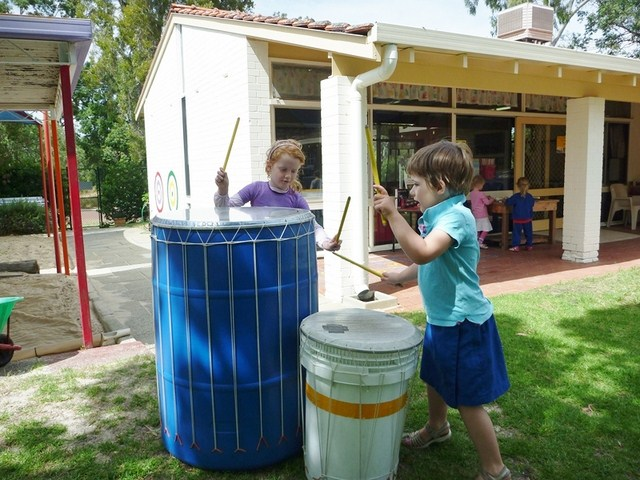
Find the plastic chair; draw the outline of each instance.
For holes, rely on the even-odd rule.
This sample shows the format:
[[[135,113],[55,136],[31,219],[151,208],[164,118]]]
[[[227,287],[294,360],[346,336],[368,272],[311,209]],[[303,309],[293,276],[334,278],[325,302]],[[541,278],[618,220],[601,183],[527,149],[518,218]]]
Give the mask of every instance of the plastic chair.
[[[640,210],[640,196],[632,196],[630,197],[631,205],[631,229],[634,230],[636,229],[638,217],[638,213]]]
[[[630,212],[631,216],[631,229],[635,231],[637,224],[638,213],[640,210],[640,197],[632,197],[628,195],[628,191],[626,185],[619,183],[610,185],[611,199],[611,204],[607,222],[607,227],[610,226],[613,216],[619,211],[623,211],[623,225],[626,225],[627,212]]]

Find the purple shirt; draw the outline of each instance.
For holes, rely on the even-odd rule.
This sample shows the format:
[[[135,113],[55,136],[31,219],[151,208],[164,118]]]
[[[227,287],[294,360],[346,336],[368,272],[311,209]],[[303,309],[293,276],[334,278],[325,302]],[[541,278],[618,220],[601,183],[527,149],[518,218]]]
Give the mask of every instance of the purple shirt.
[[[309,205],[299,192],[290,189],[285,193],[276,192],[271,189],[268,182],[262,181],[256,181],[242,188],[237,194],[243,202],[243,204],[250,203],[254,207],[279,207],[294,208],[310,210]]]
[[[252,207],[281,207],[311,210],[307,202],[300,193],[290,189],[284,193],[277,192],[271,189],[268,182],[262,181],[256,181],[244,187],[236,194],[230,197],[226,196],[220,196],[216,191],[214,195],[214,204],[218,207],[239,207],[250,202]],[[325,241],[329,239],[323,228],[314,220],[314,228],[316,244],[322,248]]]

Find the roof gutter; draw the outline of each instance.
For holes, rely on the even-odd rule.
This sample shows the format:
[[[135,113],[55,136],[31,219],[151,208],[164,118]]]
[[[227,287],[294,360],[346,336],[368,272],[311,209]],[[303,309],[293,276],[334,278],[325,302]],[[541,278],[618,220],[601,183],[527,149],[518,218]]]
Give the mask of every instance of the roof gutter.
[[[368,211],[370,195],[372,191],[368,165],[365,130],[365,126],[367,122],[367,106],[366,87],[387,80],[392,75],[396,68],[398,59],[398,52],[396,44],[389,44],[384,47],[381,65],[372,70],[362,73],[355,78],[351,86],[351,103],[350,107],[352,148],[352,156],[354,160],[351,164],[350,177],[353,181],[354,189],[352,197],[353,208],[356,218],[356,227],[353,231],[352,242],[352,256],[358,263],[368,265],[368,236],[364,234],[369,230],[369,218]],[[368,273],[362,269],[358,269],[352,276],[354,287],[357,293],[368,289]]]

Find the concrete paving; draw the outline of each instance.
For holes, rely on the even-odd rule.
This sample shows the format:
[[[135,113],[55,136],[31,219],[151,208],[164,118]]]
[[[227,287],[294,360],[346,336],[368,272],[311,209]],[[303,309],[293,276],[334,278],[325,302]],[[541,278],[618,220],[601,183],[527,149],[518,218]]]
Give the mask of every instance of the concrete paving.
[[[105,331],[116,331],[129,329],[131,337],[145,344],[155,343],[153,324],[151,246],[148,230],[137,226],[124,228],[84,229],[85,256],[90,297],[93,312],[102,324]]]
[[[155,343],[153,320],[151,241],[149,231],[145,226],[137,225],[121,228],[108,228],[104,229],[90,228],[84,230],[84,238],[87,274],[92,308],[94,313],[103,326],[105,332],[129,330],[129,337],[148,345]],[[354,305],[334,304],[325,300],[323,296],[319,294],[319,309],[324,310],[349,307]]]
[[[86,228],[84,233],[87,270],[92,308],[106,331],[129,329],[131,337],[147,345],[153,345],[155,341],[153,324],[151,242],[149,230],[140,224],[123,228]],[[606,274],[620,269],[640,266],[640,236],[626,232],[624,239],[613,237],[601,245],[600,260],[593,264],[577,264],[561,260],[561,244],[538,246],[534,251],[519,255],[496,248],[484,251],[479,267],[482,288],[487,296],[515,292],[568,280]],[[422,308],[422,302],[418,288],[414,282],[401,288],[380,282],[377,277],[372,277],[370,285],[377,295],[390,295],[398,300],[397,308],[391,308],[385,303],[380,309],[391,312],[398,311],[418,310]],[[370,263],[374,268],[383,271],[400,267],[408,261],[400,251],[371,254]],[[355,307],[350,301],[340,304],[328,302],[323,295],[323,259],[318,261],[319,277],[319,307],[320,311]],[[607,232],[603,230],[603,238],[616,232]],[[376,306],[360,305],[363,309]]]

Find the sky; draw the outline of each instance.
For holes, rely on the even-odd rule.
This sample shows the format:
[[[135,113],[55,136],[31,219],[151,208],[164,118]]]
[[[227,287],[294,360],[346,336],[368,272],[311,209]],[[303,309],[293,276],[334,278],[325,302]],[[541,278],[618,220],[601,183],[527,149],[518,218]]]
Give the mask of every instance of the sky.
[[[483,0],[479,1],[478,10],[475,17],[468,13],[463,0],[404,0],[400,1],[386,0],[254,0],[253,12],[269,16],[276,12],[286,14],[288,18],[309,17],[317,21],[328,20],[334,23],[345,22],[353,25],[361,23],[385,23],[417,27],[423,27],[427,29],[489,37],[491,30],[491,12],[485,5]]]

